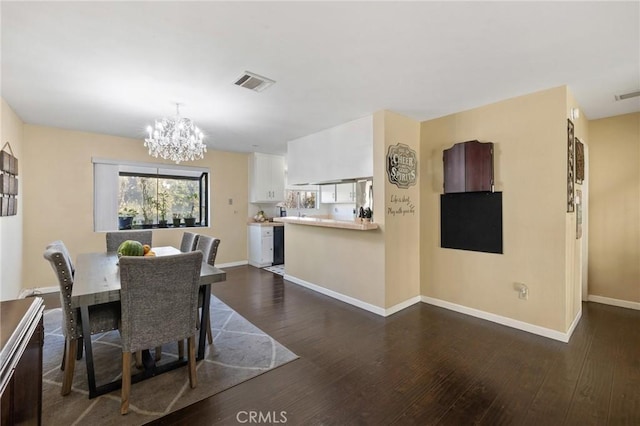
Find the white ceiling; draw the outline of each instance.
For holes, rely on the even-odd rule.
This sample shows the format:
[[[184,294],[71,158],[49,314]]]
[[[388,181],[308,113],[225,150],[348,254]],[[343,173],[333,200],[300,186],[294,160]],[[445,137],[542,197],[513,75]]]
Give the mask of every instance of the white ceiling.
[[[181,113],[193,119],[205,132],[210,149],[285,153],[286,142],[387,108],[421,121],[548,88],[567,84],[589,119],[640,111],[640,97],[616,102],[613,95],[640,90],[640,3],[535,2],[251,2],[1,2],[2,96],[25,122],[142,139],[146,125],[175,111],[174,102],[182,102]],[[246,70],[277,80],[275,85],[260,94],[232,84]]]

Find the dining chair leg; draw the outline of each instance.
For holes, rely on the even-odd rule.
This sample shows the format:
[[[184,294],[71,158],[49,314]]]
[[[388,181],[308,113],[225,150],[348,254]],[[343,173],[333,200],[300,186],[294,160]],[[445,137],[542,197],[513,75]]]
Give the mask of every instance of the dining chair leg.
[[[141,369],[143,368],[142,357],[142,351],[136,351],[135,354],[135,364],[136,368]]]
[[[83,337],[80,337],[78,340],[76,359],[77,360],[81,360],[83,355],[83,351],[84,345]]]
[[[157,362],[161,360],[162,354],[162,346],[156,346],[155,351],[155,361]]]
[[[185,358],[184,357],[184,340],[180,340],[177,342],[178,346],[178,355],[179,359]]]
[[[121,404],[120,413],[124,415],[128,413],[129,403],[130,390],[131,386],[131,353],[127,352],[123,352],[122,357],[122,379],[121,400]]]
[[[191,388],[195,388],[197,385],[196,367],[195,354],[195,336],[188,336],[188,358],[189,376],[190,384]]]
[[[65,341],[64,346],[62,359],[60,369],[62,371],[64,371],[65,367],[65,361],[67,354],[67,340],[65,336]]]
[[[206,322],[208,323],[206,324],[207,330],[207,337],[209,345],[212,345],[213,343],[212,331],[211,326],[211,322],[210,318],[207,318]]]
[[[66,344],[67,349],[64,355],[65,359],[65,367],[61,392],[61,396],[65,396],[70,393],[72,385],[76,359],[75,358],[77,351],[78,339],[65,339],[69,341]]]

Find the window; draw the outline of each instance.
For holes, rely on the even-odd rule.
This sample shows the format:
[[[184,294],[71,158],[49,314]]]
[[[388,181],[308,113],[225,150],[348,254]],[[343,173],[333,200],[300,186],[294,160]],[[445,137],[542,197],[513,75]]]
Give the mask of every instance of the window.
[[[317,201],[318,197],[318,191],[296,190],[287,190],[285,196],[284,207],[291,209],[314,209],[318,207]]]
[[[115,161],[94,159],[94,230],[99,231],[142,228],[161,228],[185,226],[208,226],[209,218],[208,169],[180,166],[155,165],[144,163],[124,163]]]

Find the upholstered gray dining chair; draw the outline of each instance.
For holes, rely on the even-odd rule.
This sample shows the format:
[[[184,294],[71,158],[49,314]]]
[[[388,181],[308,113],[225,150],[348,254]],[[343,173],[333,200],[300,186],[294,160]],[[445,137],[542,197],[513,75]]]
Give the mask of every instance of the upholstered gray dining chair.
[[[180,248],[180,252],[189,252],[194,250],[197,244],[198,236],[197,234],[189,232],[184,232],[182,238]]]
[[[107,252],[113,252],[117,251],[121,243],[127,240],[131,240],[138,241],[142,244],[152,245],[152,230],[135,230],[131,231],[122,231],[106,232],[106,242]]]
[[[121,289],[122,322],[120,330],[122,343],[122,376],[121,415],[128,412],[131,383],[131,353],[155,347],[166,343],[188,339],[188,365],[190,385],[194,389],[197,384],[195,357],[195,342],[198,293],[202,260],[202,253],[198,251],[158,257],[141,257],[127,256],[121,257],[119,262]]]
[[[59,246],[64,256],[65,256],[69,263],[71,270],[72,275],[76,274],[75,273],[75,267],[72,260],[70,253],[66,246],[62,240],[56,240],[47,245],[46,248],[47,249],[53,246]]]
[[[195,249],[202,252],[204,261],[213,266],[214,266],[218,248],[220,243],[220,239],[200,234],[197,238],[197,243]],[[213,337],[210,322],[210,318],[207,318],[207,324],[205,325],[207,334],[207,339],[209,344],[213,344]],[[198,304],[199,308],[202,308],[204,295],[204,289],[200,289],[199,294],[199,299]]]
[[[71,308],[71,297],[74,280],[72,268],[68,251],[63,243],[59,241],[48,245],[44,253],[44,258],[49,261],[57,277],[60,288],[60,299],[62,311],[62,332],[65,338],[65,346],[61,368],[65,371],[61,392],[62,396],[70,394],[74,374],[76,355],[81,354],[78,345],[83,339],[81,317],[78,309]],[[90,334],[95,334],[117,329],[120,321],[120,302],[113,302],[90,307]]]
[[[197,242],[195,249],[203,252],[204,257],[204,261],[213,266],[214,266],[220,241],[218,238],[208,236],[199,234]]]

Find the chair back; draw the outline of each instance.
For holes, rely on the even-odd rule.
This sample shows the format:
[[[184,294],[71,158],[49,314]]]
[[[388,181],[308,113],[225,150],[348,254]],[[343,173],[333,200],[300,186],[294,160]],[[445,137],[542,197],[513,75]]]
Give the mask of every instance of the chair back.
[[[131,240],[138,241],[142,244],[152,245],[152,230],[135,230],[131,231],[106,232],[106,242],[107,252],[113,252],[117,251],[121,243],[127,240]]]
[[[158,346],[165,343],[182,340],[196,333],[196,321],[198,305],[198,293],[202,260],[202,253],[196,251],[169,256],[149,257],[122,256],[119,261],[120,268],[122,321],[120,327],[123,352],[133,352]]]
[[[56,240],[46,246],[46,250],[47,249],[53,246],[59,246],[59,247],[63,254],[67,259],[69,263],[71,270],[72,275],[76,274],[75,273],[75,267],[69,251],[68,250],[66,246],[62,240]]]
[[[69,261],[68,254],[61,245],[51,243],[46,249],[43,255],[50,263],[55,273],[59,283],[60,289],[60,297],[63,319],[62,331],[64,336],[72,339],[76,339],[82,336],[81,326],[79,319],[78,310],[71,308],[71,298],[74,280],[71,265]]]
[[[184,232],[182,237],[180,249],[181,252],[190,252],[194,250],[196,246],[198,238],[197,234],[189,232]]]
[[[199,235],[196,247],[196,250],[202,251],[204,256],[203,259],[205,261],[210,265],[214,266],[218,248],[220,241],[218,238],[211,237],[204,235]]]

